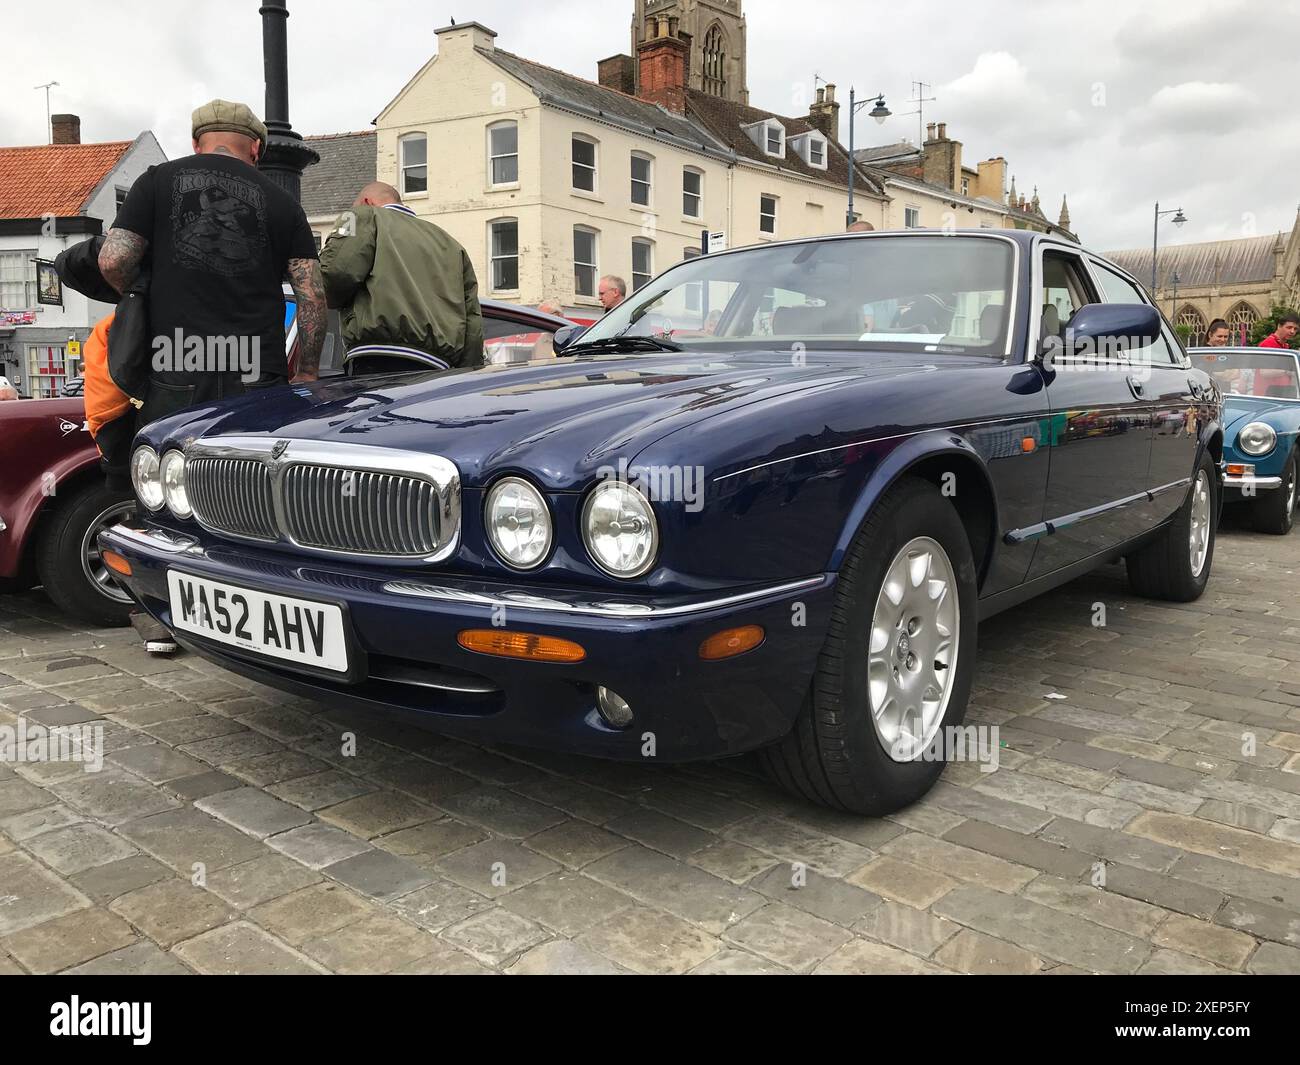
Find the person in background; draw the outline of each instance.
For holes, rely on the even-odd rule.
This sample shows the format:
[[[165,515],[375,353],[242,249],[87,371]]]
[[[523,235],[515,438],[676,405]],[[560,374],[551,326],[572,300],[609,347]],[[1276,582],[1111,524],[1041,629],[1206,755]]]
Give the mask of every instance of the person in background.
[[[0,401],[9,400],[17,400],[19,397],[16,390],[6,377],[0,376]]]
[[[1275,331],[1260,342],[1259,347],[1276,348],[1290,348],[1291,342],[1300,330],[1300,316],[1288,314],[1280,318]]]
[[[1204,346],[1213,347],[1229,346],[1230,328],[1224,319],[1214,319],[1209,326]]]
[[[626,299],[627,287],[625,280],[615,275],[606,275],[600,279],[598,287],[598,298],[606,313],[614,309]]]
[[[343,337],[352,371],[385,372],[415,369],[474,368],[484,364],[483,322],[474,268],[465,249],[439,226],[419,217],[401,202],[397,189],[383,182],[372,182],[363,188],[349,211],[344,212],[321,252],[321,265],[329,307],[341,310]]]
[[[562,317],[564,316],[564,310],[562,305],[559,301],[553,300],[546,300],[539,304],[537,309],[541,313]]]

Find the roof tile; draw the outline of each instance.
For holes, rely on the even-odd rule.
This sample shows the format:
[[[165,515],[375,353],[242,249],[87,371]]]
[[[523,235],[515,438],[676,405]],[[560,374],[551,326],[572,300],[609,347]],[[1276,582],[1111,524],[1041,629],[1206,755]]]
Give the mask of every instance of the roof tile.
[[[116,167],[131,145],[130,140],[95,144],[51,145],[0,148],[0,219],[38,218],[48,214],[60,217],[70,217],[82,213],[91,194],[102,180]]]

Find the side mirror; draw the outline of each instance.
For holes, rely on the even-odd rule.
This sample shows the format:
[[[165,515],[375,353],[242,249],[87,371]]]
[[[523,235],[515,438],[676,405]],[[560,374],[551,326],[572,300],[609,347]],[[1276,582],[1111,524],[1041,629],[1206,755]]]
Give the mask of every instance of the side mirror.
[[[1088,304],[1078,309],[1067,326],[1062,351],[1072,354],[1097,354],[1116,358],[1126,352],[1140,350],[1156,342],[1162,334],[1161,318],[1157,310],[1144,304],[1108,304]]]
[[[575,323],[561,328],[555,332],[552,339],[553,349],[556,356],[562,356],[585,331],[587,327]]]

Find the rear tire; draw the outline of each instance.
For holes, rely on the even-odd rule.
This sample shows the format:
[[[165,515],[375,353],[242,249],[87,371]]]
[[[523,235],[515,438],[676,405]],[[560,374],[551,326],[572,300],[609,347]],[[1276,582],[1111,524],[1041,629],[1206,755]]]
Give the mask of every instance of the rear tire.
[[[1157,539],[1126,558],[1129,585],[1139,594],[1151,598],[1177,602],[1189,602],[1198,599],[1204,592],[1212,566],[1219,512],[1219,484],[1216,468],[1210,455],[1206,452],[1201,458],[1185,503]]]
[[[944,761],[915,757],[929,746],[925,735],[942,737],[942,729],[962,722],[975,666],[977,618],[977,578],[969,542],[957,512],[928,481],[908,477],[886,492],[859,530],[842,565],[827,638],[818,661],[811,688],[792,732],[780,742],[758,753],[765,770],[778,784],[795,795],[830,807],[872,816],[887,814],[916,801],[930,789],[943,770]],[[888,680],[910,668],[917,659],[914,675],[923,682],[908,695]],[[911,725],[892,733],[889,723],[895,711]],[[900,559],[906,580],[898,582]],[[927,610],[933,606],[937,616],[927,620]],[[900,625],[891,624],[897,611]]]
[[[39,578],[49,598],[66,614],[95,626],[125,626],[133,603],[123,590],[108,578],[98,555],[95,535],[99,528],[126,515],[134,506],[132,494],[111,490],[97,480],[58,499],[45,517],[36,552],[36,567]]]
[[[1293,529],[1297,491],[1297,458],[1294,451],[1284,466],[1281,474],[1282,484],[1279,488],[1266,493],[1252,504],[1250,510],[1253,527],[1260,532],[1275,535],[1288,535]]]

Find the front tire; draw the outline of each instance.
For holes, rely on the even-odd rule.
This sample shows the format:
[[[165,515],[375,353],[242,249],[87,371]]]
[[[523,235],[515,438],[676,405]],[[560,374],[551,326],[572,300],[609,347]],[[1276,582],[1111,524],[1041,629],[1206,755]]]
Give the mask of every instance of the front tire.
[[[964,716],[975,665],[977,617],[977,574],[965,530],[955,510],[928,481],[906,477],[885,494],[859,530],[841,568],[828,633],[809,692],[794,729],[783,741],[759,753],[767,773],[793,794],[835,808],[876,817],[899,809],[924,796],[942,772],[944,760],[923,756],[946,727],[959,724]]]
[[[1201,458],[1185,503],[1157,539],[1126,558],[1130,586],[1139,594],[1151,598],[1177,602],[1189,602],[1198,599],[1204,592],[1212,566],[1219,512],[1219,485],[1216,468],[1210,455],[1206,452]]]
[[[46,518],[36,553],[36,567],[39,578],[49,598],[66,614],[94,626],[123,626],[127,624],[132,600],[110,576],[100,557],[96,537],[99,530],[122,519],[135,509],[131,494],[112,490],[97,481],[82,487],[66,497],[58,497]]]
[[[1293,529],[1297,492],[1297,458],[1294,451],[1282,469],[1282,487],[1268,492],[1260,499],[1256,500],[1250,509],[1253,526],[1259,532],[1275,535],[1288,535]]]

